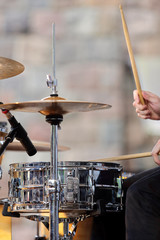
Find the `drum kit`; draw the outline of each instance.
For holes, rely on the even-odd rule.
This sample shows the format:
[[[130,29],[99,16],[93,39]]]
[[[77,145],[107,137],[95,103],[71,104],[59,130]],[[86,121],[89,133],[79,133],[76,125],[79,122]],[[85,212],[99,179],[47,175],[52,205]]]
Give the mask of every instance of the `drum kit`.
[[[55,42],[53,41],[53,78],[47,74],[47,84],[51,89],[51,93],[49,97],[34,101],[8,103],[6,104],[0,103],[0,108],[6,117],[11,126],[11,132],[7,132],[6,122],[1,122],[0,127],[0,156],[2,159],[2,155],[5,150],[26,151],[30,156],[34,155],[37,151],[51,151],[51,161],[49,162],[11,163],[9,171],[10,178],[8,189],[8,199],[1,199],[0,203],[4,205],[3,210],[3,215],[13,217],[24,217],[34,221],[41,222],[49,230],[49,240],[72,240],[76,230],[78,222],[92,216],[102,215],[108,212],[117,212],[123,210],[122,171],[121,165],[117,163],[111,163],[112,160],[116,162],[116,158],[111,159],[110,163],[106,158],[98,161],[79,162],[71,161],[58,161],[58,151],[64,151],[70,149],[64,146],[58,146],[58,129],[63,119],[63,115],[76,112],[86,112],[104,109],[109,109],[111,106],[107,104],[81,101],[72,101],[58,96],[57,87],[57,81],[55,75]],[[25,130],[9,111],[32,112],[39,113],[45,116],[45,121],[51,125],[51,139],[50,143],[30,141]],[[16,61],[6,58],[0,56],[0,80],[18,75],[24,71],[24,66]],[[59,235],[59,223],[63,223],[63,235]],[[40,237],[38,233],[35,239],[40,240],[47,239],[44,237]],[[53,39],[55,38],[53,30]]]
[[[11,132],[7,132],[6,122],[0,122],[0,165],[3,157],[2,153],[6,150],[19,151],[26,151],[30,156],[34,155],[37,151],[51,151],[51,162],[10,163],[9,175],[10,175],[8,190],[8,199],[0,199],[0,204],[4,205],[3,210],[3,215],[13,217],[24,217],[33,221],[37,221],[37,229],[39,229],[39,221],[43,224],[48,231],[50,240],[72,240],[75,234],[78,222],[83,220],[89,217],[103,215],[109,212],[118,212],[123,210],[123,186],[122,166],[117,163],[111,163],[115,161],[152,156],[150,152],[146,153],[127,155],[116,157],[83,162],[67,161],[58,161],[58,151],[65,151],[70,149],[66,147],[58,145],[58,130],[63,119],[63,115],[78,112],[86,112],[104,109],[110,109],[110,105],[100,103],[68,100],[58,96],[57,85],[57,80],[55,74],[55,27],[53,23],[53,78],[47,74],[47,84],[51,91],[51,95],[40,100],[22,102],[17,102],[4,104],[0,102],[0,108],[6,117],[11,126]],[[45,116],[45,121],[51,125],[51,138],[50,143],[30,141],[25,130],[9,111],[14,111],[40,113]],[[18,62],[4,57],[0,57],[0,80],[16,76],[24,71],[24,66]],[[59,223],[63,223],[63,234],[59,235]],[[47,237],[40,237],[38,230],[35,240],[45,240]],[[2,171],[0,166],[0,178],[2,178]],[[122,19],[125,24],[123,15]],[[18,141],[14,140],[15,137]],[[120,9],[122,13],[122,7]]]
[[[52,90],[50,96],[37,101],[19,102],[5,104],[1,103],[0,107],[11,125],[11,130],[8,134],[5,121],[0,123],[0,135],[1,141],[0,154],[1,158],[4,150],[12,150],[19,151],[26,150],[29,155],[34,155],[36,151],[29,153],[29,148],[33,145],[37,151],[51,151],[51,162],[45,162],[17,163],[10,164],[9,174],[10,176],[8,194],[8,198],[0,200],[3,205],[3,215],[13,217],[25,217],[28,219],[43,223],[45,227],[49,230],[49,240],[55,240],[64,239],[69,240],[73,239],[78,222],[83,220],[88,217],[98,215],[108,211],[121,211],[123,207],[122,202],[123,193],[122,192],[122,167],[118,164],[114,163],[86,162],[76,162],[68,161],[62,162],[58,161],[58,151],[64,151],[70,149],[63,146],[58,146],[58,129],[63,119],[64,114],[79,112],[85,112],[102,109],[109,109],[111,105],[99,103],[67,100],[58,96],[57,89],[57,82],[54,75],[54,81],[47,75],[47,84]],[[49,143],[30,141],[25,131],[10,112],[11,111],[36,112],[45,116],[46,122],[51,125],[51,142]],[[13,60],[1,57],[0,60],[0,79],[8,78],[21,73],[24,69],[23,65]],[[63,236],[59,236],[59,223],[63,223]],[[39,236],[34,239],[46,239]],[[58,213],[65,213],[62,218]]]

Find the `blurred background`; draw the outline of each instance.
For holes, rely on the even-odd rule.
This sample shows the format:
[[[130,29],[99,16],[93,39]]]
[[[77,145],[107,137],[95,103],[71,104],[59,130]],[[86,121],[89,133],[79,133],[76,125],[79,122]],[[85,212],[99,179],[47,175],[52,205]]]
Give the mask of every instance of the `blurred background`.
[[[39,100],[50,95],[51,91],[46,85],[46,74],[52,75],[53,71],[52,60],[53,53],[52,48],[52,23],[55,22],[56,46],[56,77],[58,81],[58,95],[69,100],[77,100],[111,104],[111,109],[82,113],[74,113],[65,115],[58,134],[58,144],[64,146],[68,146],[70,150],[59,153],[59,161],[85,161],[117,156],[127,154],[149,152],[159,138],[159,123],[149,120],[139,120],[132,105],[133,99],[132,95],[135,85],[125,40],[123,32],[119,7],[119,2],[115,0],[79,0],[75,1],[69,0],[22,0],[0,0],[0,56],[15,60],[23,64],[25,68],[23,73],[14,77],[6,79],[0,81],[0,101],[6,103]],[[160,18],[159,12],[160,4],[159,0],[127,0],[121,1],[126,19],[142,88],[160,95],[160,84],[159,80],[160,64],[160,30],[159,26]],[[38,113],[11,112],[23,126],[32,140],[49,142],[51,135],[51,126],[45,121],[45,117]],[[9,164],[27,162],[50,161],[50,152],[38,152],[34,157],[29,157],[26,152],[17,152],[6,151],[2,163],[3,177],[0,181],[2,199],[8,196]],[[143,158],[118,162],[123,166],[125,172],[136,173],[156,166],[151,158]],[[24,237],[24,230],[30,224],[28,220],[13,220],[13,240],[26,239],[34,239],[35,232],[27,231]],[[0,121],[6,121],[5,117],[1,114]],[[17,228],[19,231],[17,236],[15,233]],[[8,123],[8,132],[11,127]]]

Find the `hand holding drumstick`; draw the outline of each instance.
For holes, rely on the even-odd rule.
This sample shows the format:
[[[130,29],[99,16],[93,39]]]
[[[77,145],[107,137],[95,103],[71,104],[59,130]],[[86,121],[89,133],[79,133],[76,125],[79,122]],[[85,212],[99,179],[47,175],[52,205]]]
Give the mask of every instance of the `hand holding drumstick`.
[[[123,28],[126,42],[130,59],[134,77],[137,89],[138,90],[135,90],[133,94],[134,96],[134,100],[133,105],[136,109],[137,114],[140,118],[145,119],[160,120],[160,98],[154,94],[150,92],[144,91],[141,90],[141,87],[135,61],[132,48],[128,30],[123,11],[121,4],[120,6],[120,10],[122,21]],[[158,157],[158,155],[160,152],[160,139],[155,146],[152,151],[152,155],[154,159],[155,162],[159,165],[160,165],[160,161]]]
[[[160,97],[150,92],[146,91],[142,91],[142,94],[145,101],[145,105],[141,104],[138,92],[137,90],[134,90],[133,94],[134,100],[133,105],[136,109],[137,114],[140,118],[145,119],[160,120]]]
[[[141,104],[137,89],[136,91],[135,89],[133,93],[134,100],[133,105],[135,108],[138,116],[143,119],[160,120],[160,97],[150,92],[146,91],[142,91],[142,94],[145,101],[145,105]],[[158,155],[160,151],[160,139],[156,144],[152,150],[152,155],[156,164],[160,165],[160,160],[158,157]]]

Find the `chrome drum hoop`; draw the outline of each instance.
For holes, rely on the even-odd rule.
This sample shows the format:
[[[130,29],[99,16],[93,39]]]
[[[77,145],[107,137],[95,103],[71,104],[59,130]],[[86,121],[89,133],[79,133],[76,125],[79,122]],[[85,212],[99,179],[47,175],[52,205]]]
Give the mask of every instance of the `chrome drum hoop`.
[[[25,212],[37,212],[37,210],[42,211],[49,211],[49,196],[47,190],[47,185],[50,178],[50,162],[34,162],[32,163],[18,163],[10,164],[10,168],[9,173],[10,177],[9,186],[9,201],[12,211]],[[58,168],[58,173],[60,184],[60,204],[59,208],[61,212],[66,212],[71,211],[74,215],[76,211],[78,215],[82,212],[89,211],[93,210],[93,187],[91,171],[92,164],[77,164],[73,162],[60,162]]]
[[[60,184],[60,203],[59,210],[62,212],[70,212],[73,217],[74,214],[78,215],[84,212],[93,211],[98,201],[105,201],[106,211],[116,211],[122,208],[122,196],[123,196],[121,179],[122,168],[119,164],[111,163],[82,162],[62,161],[58,163],[58,173]],[[12,211],[25,212],[49,211],[49,196],[46,190],[47,183],[50,178],[50,162],[34,162],[32,163],[18,163],[10,164],[10,168],[9,172],[10,176],[9,189],[9,200]]]

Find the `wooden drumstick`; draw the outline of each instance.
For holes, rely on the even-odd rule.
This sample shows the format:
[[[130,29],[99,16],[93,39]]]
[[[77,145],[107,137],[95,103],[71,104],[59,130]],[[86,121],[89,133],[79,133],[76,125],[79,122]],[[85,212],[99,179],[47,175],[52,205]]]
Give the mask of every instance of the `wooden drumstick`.
[[[136,87],[137,88],[141,103],[144,105],[145,104],[142,94],[141,86],[139,80],[138,74],[135,61],[133,53],[130,39],[127,26],[124,15],[123,10],[121,4],[120,7],[119,5],[120,9],[120,10],[122,22],[123,28],[124,33],[127,46],[130,59],[133,73],[135,81]]]
[[[94,160],[95,161],[88,161],[91,162],[105,162],[103,163],[108,162],[113,162],[126,160],[140,158],[147,157],[151,157],[152,155],[152,153],[150,152],[145,152],[143,153],[139,153],[126,155],[122,155],[120,156],[107,158]]]

